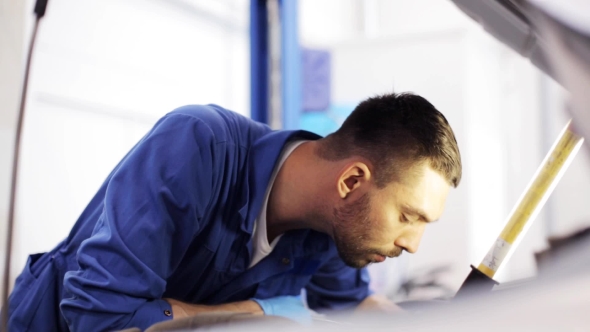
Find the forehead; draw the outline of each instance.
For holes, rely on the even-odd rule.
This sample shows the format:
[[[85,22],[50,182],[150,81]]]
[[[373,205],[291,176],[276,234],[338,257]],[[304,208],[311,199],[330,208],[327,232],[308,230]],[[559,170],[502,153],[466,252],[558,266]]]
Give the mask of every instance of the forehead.
[[[442,215],[448,194],[451,186],[442,175],[435,171],[428,165],[421,165],[412,176],[404,181],[395,182],[385,188],[383,193],[384,197],[391,207],[392,203],[397,209],[417,210],[423,212],[429,220],[436,220]]]

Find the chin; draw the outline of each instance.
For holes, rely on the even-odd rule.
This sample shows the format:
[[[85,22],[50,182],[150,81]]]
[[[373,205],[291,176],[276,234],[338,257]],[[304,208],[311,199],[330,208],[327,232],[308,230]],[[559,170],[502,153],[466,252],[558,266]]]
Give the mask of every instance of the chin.
[[[359,269],[369,266],[368,265],[371,263],[368,261],[364,261],[362,262],[356,262],[353,264],[348,264],[346,265],[352,268]]]
[[[363,268],[367,266],[371,263],[371,261],[366,259],[343,259],[344,262],[347,266],[358,269]]]
[[[337,250],[340,257],[345,264],[350,267],[358,269],[363,268],[373,262],[370,258],[370,250],[341,250],[342,248],[337,244]]]

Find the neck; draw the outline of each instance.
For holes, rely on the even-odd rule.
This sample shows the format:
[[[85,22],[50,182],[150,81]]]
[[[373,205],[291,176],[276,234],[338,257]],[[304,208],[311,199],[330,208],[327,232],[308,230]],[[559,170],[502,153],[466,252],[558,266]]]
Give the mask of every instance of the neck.
[[[276,237],[290,230],[303,229],[311,229],[331,235],[331,227],[322,216],[322,206],[319,194],[326,179],[322,179],[321,170],[326,162],[318,157],[315,152],[318,143],[314,141],[309,141],[297,147],[284,163],[278,173],[270,193],[267,209],[267,230],[268,241],[272,242]]]

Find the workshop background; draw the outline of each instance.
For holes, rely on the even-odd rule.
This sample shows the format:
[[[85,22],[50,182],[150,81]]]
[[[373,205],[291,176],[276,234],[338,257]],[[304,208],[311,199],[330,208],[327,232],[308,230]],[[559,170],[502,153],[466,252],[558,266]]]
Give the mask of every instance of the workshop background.
[[[512,209],[567,120],[564,110],[566,94],[557,84],[516,53],[497,42],[447,0],[281,0],[287,24],[280,33],[289,46],[276,51],[283,64],[281,94],[271,87],[271,111],[282,111],[265,119],[276,128],[304,128],[324,135],[336,129],[358,102],[377,93],[412,91],[425,97],[444,113],[454,129],[462,154],[465,175],[459,188],[452,191],[442,220],[428,227],[418,253],[370,266],[373,289],[395,300],[418,299],[452,295],[469,272],[469,264],[478,264],[498,235]],[[49,250],[66,236],[76,219],[113,167],[162,115],[181,105],[213,103],[260,120],[260,107],[252,111],[253,85],[261,83],[256,71],[251,79],[251,64],[256,61],[256,52],[251,52],[251,0],[52,0],[41,24],[31,74],[21,159],[11,273],[12,281],[20,273],[28,255]],[[33,22],[32,0],[0,0],[0,207],[0,260],[4,259],[5,235],[16,115],[26,52]],[[497,280],[502,282],[531,277],[537,273],[533,254],[545,248],[547,238],[590,226],[590,212],[586,202],[590,194],[590,157],[586,148],[581,150]]]

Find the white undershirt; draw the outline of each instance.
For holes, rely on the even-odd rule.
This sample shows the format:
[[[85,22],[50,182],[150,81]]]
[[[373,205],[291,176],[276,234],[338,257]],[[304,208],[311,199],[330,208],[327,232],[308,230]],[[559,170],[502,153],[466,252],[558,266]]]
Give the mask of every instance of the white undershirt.
[[[280,169],[285,161],[289,156],[297,147],[305,142],[305,140],[300,140],[296,141],[293,141],[286,144],[279,158],[279,161],[274,170],[270,178],[265,195],[264,201],[259,214],[254,224],[252,239],[252,258],[249,267],[250,269],[264,258],[270,254],[282,236],[281,234],[275,238],[272,243],[269,244],[267,234],[267,222],[266,218],[267,212],[267,205],[270,193],[276,177]]]

